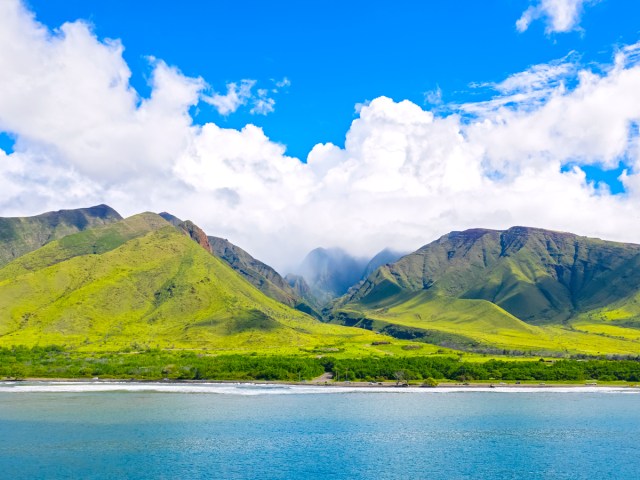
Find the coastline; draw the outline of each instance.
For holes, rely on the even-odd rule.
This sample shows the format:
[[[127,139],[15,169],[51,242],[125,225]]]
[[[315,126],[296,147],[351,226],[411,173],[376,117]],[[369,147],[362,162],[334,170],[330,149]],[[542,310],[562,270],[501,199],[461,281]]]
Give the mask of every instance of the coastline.
[[[534,383],[495,383],[486,382],[462,383],[444,382],[432,387],[417,385],[398,385],[394,382],[383,382],[379,383],[361,382],[305,381],[299,382],[238,380],[175,380],[106,379],[54,378],[30,378],[22,380],[0,380],[0,391],[44,391],[48,392],[61,391],[87,392],[94,391],[153,391],[207,393],[231,393],[229,389],[245,390],[250,389],[267,392],[287,389],[289,393],[356,392],[454,392],[560,392],[619,392],[640,393],[640,384],[553,383],[542,382]]]

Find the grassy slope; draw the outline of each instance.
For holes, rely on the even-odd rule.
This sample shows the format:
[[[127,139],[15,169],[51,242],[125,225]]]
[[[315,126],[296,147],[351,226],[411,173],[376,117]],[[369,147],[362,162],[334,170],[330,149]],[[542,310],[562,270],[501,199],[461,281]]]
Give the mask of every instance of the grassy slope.
[[[363,330],[323,324],[262,294],[223,262],[153,214],[143,214],[106,228],[84,232],[55,242],[0,269],[0,345],[31,345],[62,344],[87,350],[115,350],[137,345],[167,348],[190,348],[229,352],[297,353],[301,351],[336,351],[351,355],[391,353],[405,343],[394,340],[390,346],[371,346],[380,336]]]
[[[89,208],[51,212],[31,217],[0,218],[0,267],[25,254],[35,250],[53,240],[90,228],[115,222],[122,219],[119,214],[105,204]]]
[[[640,295],[636,294],[640,269],[637,245],[629,245],[533,229],[515,228],[505,232],[474,230],[450,234],[391,265],[377,270],[356,293],[338,303],[335,316],[341,312],[416,329],[439,331],[466,337],[483,345],[506,349],[598,354],[603,353],[621,353],[636,354],[640,352]]]
[[[614,337],[640,341],[640,293],[636,293],[604,307],[594,309],[578,316],[572,323],[573,328],[577,330]]]
[[[542,352],[583,353],[595,355],[612,353],[627,354],[637,354],[640,350],[640,342],[635,338],[614,338],[555,325],[536,326],[525,323],[494,304],[485,300],[467,299],[459,299],[435,295],[430,292],[420,292],[406,297],[398,303],[380,308],[368,308],[351,304],[344,307],[339,311],[361,315],[369,319],[419,330],[433,331],[462,336],[477,344],[475,348],[490,347],[499,349]],[[466,348],[463,342],[460,348]]]
[[[293,307],[300,302],[295,293],[289,285],[273,268],[254,258],[244,250],[225,239],[209,236],[208,239],[214,254],[223,260],[250,282],[268,296],[274,299]]]

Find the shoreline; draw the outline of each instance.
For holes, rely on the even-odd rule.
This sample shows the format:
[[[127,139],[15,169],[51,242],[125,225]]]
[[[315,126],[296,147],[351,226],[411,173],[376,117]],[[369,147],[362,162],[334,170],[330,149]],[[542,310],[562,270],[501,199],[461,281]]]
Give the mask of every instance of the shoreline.
[[[31,383],[57,385],[69,384],[98,385],[129,385],[204,386],[231,386],[236,385],[271,386],[312,387],[316,388],[367,389],[402,391],[407,389],[434,390],[453,389],[461,391],[468,390],[507,390],[512,389],[535,390],[551,390],[560,388],[569,389],[614,389],[640,391],[640,384],[599,383],[591,382],[579,383],[539,382],[535,383],[479,382],[458,383],[454,382],[442,382],[435,386],[429,386],[418,384],[399,385],[394,382],[345,382],[323,381],[280,381],[258,380],[190,380],[168,379],[152,380],[146,379],[90,378],[51,378],[32,377],[18,380],[6,379],[0,381],[0,385],[27,385]]]

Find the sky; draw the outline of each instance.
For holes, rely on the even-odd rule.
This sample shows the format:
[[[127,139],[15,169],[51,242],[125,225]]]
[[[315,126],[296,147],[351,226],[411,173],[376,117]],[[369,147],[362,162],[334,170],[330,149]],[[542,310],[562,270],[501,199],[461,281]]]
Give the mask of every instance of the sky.
[[[145,211],[166,211],[199,224],[208,234],[225,237],[284,273],[294,270],[306,253],[317,246],[341,247],[358,256],[371,256],[386,246],[409,252],[453,230],[478,227],[503,229],[517,224],[640,243],[640,151],[638,147],[640,112],[640,11],[640,3],[620,0],[494,0],[490,2],[413,1],[205,2],[196,1],[2,0],[0,4],[0,216],[20,216],[107,203],[126,216]]]

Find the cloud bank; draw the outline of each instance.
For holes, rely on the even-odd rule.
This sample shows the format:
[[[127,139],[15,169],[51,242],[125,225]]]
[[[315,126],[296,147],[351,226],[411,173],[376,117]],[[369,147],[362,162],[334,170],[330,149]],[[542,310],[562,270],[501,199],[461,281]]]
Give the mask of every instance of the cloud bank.
[[[416,248],[451,230],[475,227],[504,228],[514,225],[530,225],[626,241],[640,241],[640,192],[638,134],[640,115],[640,87],[639,44],[622,48],[610,64],[595,71],[582,67],[574,55],[512,75],[501,83],[481,85],[493,93],[489,101],[455,106],[453,114],[436,114],[413,103],[380,97],[362,106],[346,134],[344,149],[330,143],[316,145],[304,160],[287,156],[285,147],[269,139],[260,128],[250,124],[238,131],[213,124],[195,125],[188,111],[201,101],[231,112],[241,96],[242,82],[218,97],[207,94],[208,86],[203,78],[190,78],[160,60],[151,60],[150,97],[142,98],[129,83],[131,73],[122,56],[123,46],[119,41],[99,41],[85,22],[68,23],[53,32],[37,22],[18,0],[0,1],[0,131],[9,132],[16,140],[13,153],[0,152],[0,215],[36,214],[46,210],[108,203],[125,215],[147,210],[169,211],[182,218],[192,219],[212,235],[224,236],[283,271],[296,265],[307,251],[317,246],[340,246],[359,254],[373,254],[384,247],[407,250]],[[583,165],[617,168],[621,160],[628,167],[621,177],[626,193],[612,196],[607,186],[588,182]]]

